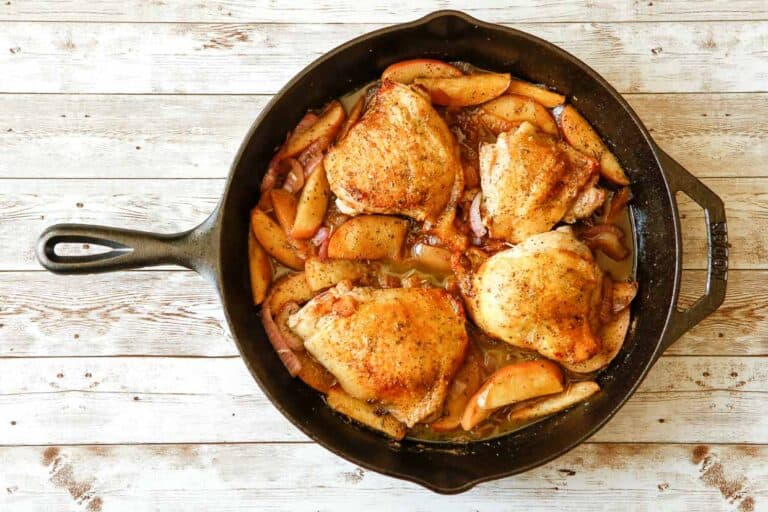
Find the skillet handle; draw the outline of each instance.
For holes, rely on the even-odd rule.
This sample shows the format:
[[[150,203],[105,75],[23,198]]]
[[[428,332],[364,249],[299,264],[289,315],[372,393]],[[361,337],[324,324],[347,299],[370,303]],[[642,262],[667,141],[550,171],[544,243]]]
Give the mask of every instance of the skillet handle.
[[[195,270],[208,277],[213,277],[217,258],[217,212],[215,212],[199,226],[187,231],[173,234],[162,234],[104,226],[77,224],[57,224],[49,227],[39,236],[36,247],[36,256],[41,265],[51,272],[59,274],[88,274],[169,264],[179,265]],[[89,255],[61,255],[56,252],[57,246],[69,243],[85,243],[105,246],[112,249],[104,253]]]
[[[723,302],[726,294],[728,261],[728,243],[726,217],[723,201],[712,191],[663,151],[657,148],[660,162],[667,176],[672,193],[684,192],[703,208],[705,215],[708,245],[706,288],[704,294],[691,306],[685,310],[674,308],[661,347],[663,352],[681,336],[718,308]]]

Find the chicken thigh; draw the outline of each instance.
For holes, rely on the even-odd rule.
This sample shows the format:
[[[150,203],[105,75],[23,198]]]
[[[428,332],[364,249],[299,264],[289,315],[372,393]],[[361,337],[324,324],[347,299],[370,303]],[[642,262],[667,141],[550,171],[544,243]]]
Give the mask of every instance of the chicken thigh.
[[[409,427],[441,409],[451,379],[463,361],[468,343],[462,303],[442,289],[402,288],[378,289],[363,287],[352,288],[346,281],[333,288],[314,298],[288,319],[288,325],[304,342],[305,347],[338,381],[343,390],[355,398],[375,402]]]
[[[534,234],[546,232],[565,217],[572,222],[576,219],[588,216],[601,204],[604,197],[601,190],[595,187],[598,165],[595,160],[580,153],[564,142],[537,130],[532,124],[524,122],[515,132],[501,132],[495,144],[486,144],[480,147],[480,173],[482,193],[481,213],[483,222],[488,229],[491,237],[517,243]]]
[[[577,363],[588,359],[600,350],[599,320],[603,294],[603,273],[596,263],[588,247],[575,238],[570,228],[566,227],[557,230],[532,236],[514,247],[495,254],[483,262],[472,277],[470,289],[466,290],[465,297],[470,312],[478,326],[488,334],[518,347],[535,350],[547,358],[563,363]]]
[[[406,215],[419,221],[435,221],[449,201],[454,183],[462,173],[458,148],[447,125],[431,105],[428,96],[406,85],[384,80],[367,111],[342,140],[329,150],[324,162],[330,187],[338,199],[337,203],[342,211],[353,213],[373,213]]]

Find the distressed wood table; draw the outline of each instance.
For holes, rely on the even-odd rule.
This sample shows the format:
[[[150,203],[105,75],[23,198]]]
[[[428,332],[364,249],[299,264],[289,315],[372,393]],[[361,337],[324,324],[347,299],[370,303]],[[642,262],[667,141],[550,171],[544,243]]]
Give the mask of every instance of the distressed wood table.
[[[0,5],[0,510],[104,511],[119,510],[507,510],[511,509],[702,510],[768,510],[768,50],[768,4],[763,0],[644,0],[419,2],[328,1],[156,0],[1,0]],[[230,162],[245,132],[272,93],[313,58],[352,37],[386,24],[410,20],[443,6],[464,9],[482,19],[509,24],[559,44],[601,72],[634,106],[661,146],[725,199],[732,243],[728,296],[722,308],[676,343],[659,361],[636,394],[601,432],[569,454],[530,473],[482,485],[462,495],[448,497],[355,467],[309,441],[277,413],[250,378],[229,336],[213,290],[194,273],[170,268],[79,278],[58,277],[42,271],[33,257],[34,240],[45,226],[65,220],[170,232],[191,227],[205,218],[218,200]],[[684,300],[693,301],[703,288],[706,242],[701,211],[689,200],[680,199],[685,231]]]

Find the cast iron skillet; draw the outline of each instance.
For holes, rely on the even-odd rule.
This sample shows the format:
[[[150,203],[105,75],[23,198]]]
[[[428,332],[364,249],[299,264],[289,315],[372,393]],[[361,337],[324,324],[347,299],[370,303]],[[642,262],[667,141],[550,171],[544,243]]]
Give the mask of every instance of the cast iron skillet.
[[[101,272],[162,264],[177,264],[196,270],[217,286],[232,334],[248,369],[275,406],[307,435],[336,454],[364,468],[418,483],[440,493],[461,493],[480,482],[524,472],[561,455],[591,436],[625,403],[664,349],[723,303],[727,277],[727,234],[723,201],[656,146],[634,111],[602,77],[576,58],[548,42],[516,30],[477,20],[460,12],[439,11],[414,22],[393,26],[359,37],[323,55],[297,75],[273,98],[252,126],[234,160],[223,197],[214,212],[201,225],[183,233],[168,235],[97,226],[62,224],[49,227],[38,240],[37,255],[42,265],[53,272],[65,274]],[[622,352],[598,380],[603,390],[587,403],[500,438],[466,445],[438,445],[404,441],[398,444],[345,421],[325,406],[319,394],[288,374],[269,344],[251,297],[247,260],[248,211],[258,202],[260,180],[275,149],[309,107],[317,107],[379,76],[386,65],[417,56],[466,61],[484,68],[508,72],[534,82],[547,84],[567,96],[610,144],[630,177],[634,199],[630,208],[634,230],[636,278],[641,287],[632,307],[633,321]],[[676,308],[681,269],[681,240],[679,219],[674,192],[684,191],[705,209],[709,247],[706,294],[685,312]],[[59,243],[92,243],[112,247],[112,251],[96,256],[59,256],[54,250]]]

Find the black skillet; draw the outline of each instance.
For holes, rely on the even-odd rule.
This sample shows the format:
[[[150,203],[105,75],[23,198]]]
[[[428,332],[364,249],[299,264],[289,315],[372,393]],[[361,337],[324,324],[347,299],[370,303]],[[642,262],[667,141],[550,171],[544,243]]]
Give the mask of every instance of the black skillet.
[[[38,240],[37,255],[44,268],[61,274],[91,273],[172,263],[194,269],[206,277],[218,290],[234,340],[249,370],[269,399],[293,424],[327,449],[364,468],[418,483],[440,493],[461,493],[480,482],[523,472],[558,457],[590,437],[627,401],[663,350],[723,303],[727,277],[727,234],[723,201],[656,146],[634,111],[602,77],[576,58],[548,42],[516,30],[477,20],[460,12],[439,11],[414,22],[388,27],[354,39],[320,57],[297,75],[272,99],[252,126],[234,160],[223,197],[214,212],[202,225],[183,233],[167,235],[96,226],[62,224],[49,227]],[[379,76],[390,63],[418,57],[466,61],[486,69],[502,71],[551,87],[573,99],[575,105],[609,143],[630,176],[634,198],[631,208],[635,250],[635,273],[641,289],[631,308],[633,321],[623,350],[598,379],[603,391],[583,405],[497,439],[463,445],[446,446],[405,441],[398,444],[343,420],[324,405],[319,394],[288,375],[269,343],[252,302],[247,263],[247,236],[250,210],[258,200],[260,180],[275,149],[309,107],[317,107]],[[708,240],[707,293],[685,312],[676,308],[681,270],[681,241],[679,217],[674,192],[683,191],[705,209]],[[92,243],[111,247],[113,251],[93,256],[60,256],[54,251],[57,243]]]

